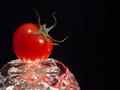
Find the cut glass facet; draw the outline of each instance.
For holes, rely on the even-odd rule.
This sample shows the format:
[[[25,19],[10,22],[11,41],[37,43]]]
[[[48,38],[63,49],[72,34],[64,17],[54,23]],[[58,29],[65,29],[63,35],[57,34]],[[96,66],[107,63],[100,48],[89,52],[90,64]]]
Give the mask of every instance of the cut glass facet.
[[[53,59],[47,59],[47,60],[43,62],[31,63],[27,63],[23,62],[18,59],[17,60],[13,60],[9,62],[0,69],[0,90],[80,90],[80,88],[74,76],[64,64],[57,60]]]

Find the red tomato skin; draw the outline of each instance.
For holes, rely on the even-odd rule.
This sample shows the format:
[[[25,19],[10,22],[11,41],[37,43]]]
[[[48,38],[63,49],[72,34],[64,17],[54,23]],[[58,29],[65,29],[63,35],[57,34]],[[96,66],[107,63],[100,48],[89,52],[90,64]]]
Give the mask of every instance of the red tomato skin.
[[[18,58],[22,61],[29,62],[29,61],[32,62],[39,60],[42,61],[46,60],[50,55],[53,49],[53,43],[51,39],[47,38],[47,41],[45,38],[42,34],[34,34],[35,31],[40,30],[40,29],[41,28],[36,25],[31,23],[27,23],[22,25],[16,30],[15,34],[14,32],[13,41],[13,50]]]

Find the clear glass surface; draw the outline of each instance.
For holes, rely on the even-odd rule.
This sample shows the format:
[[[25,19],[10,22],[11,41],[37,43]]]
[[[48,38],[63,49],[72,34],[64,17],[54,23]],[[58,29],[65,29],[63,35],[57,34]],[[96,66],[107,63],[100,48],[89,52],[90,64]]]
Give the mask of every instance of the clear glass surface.
[[[61,62],[57,60],[50,58],[52,59],[47,59],[47,60],[43,62],[31,63],[27,63],[23,62],[18,59],[17,60],[13,60],[9,62],[0,69],[0,90],[80,90],[80,89],[79,85],[74,76],[65,65]]]

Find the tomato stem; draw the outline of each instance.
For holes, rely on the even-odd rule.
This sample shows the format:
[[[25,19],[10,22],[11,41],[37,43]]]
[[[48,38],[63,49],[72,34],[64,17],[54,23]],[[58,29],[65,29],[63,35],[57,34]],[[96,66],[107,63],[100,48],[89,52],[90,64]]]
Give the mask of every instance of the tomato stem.
[[[40,26],[41,25],[41,21],[39,12],[34,8],[32,9],[34,10],[36,15],[38,18],[38,25]]]
[[[62,40],[56,40],[54,39],[50,36],[48,36],[51,40],[57,43],[61,43],[65,41],[69,36],[68,36]]]
[[[57,24],[57,20],[55,16],[56,12],[53,12],[54,24],[46,30],[48,32],[54,28]]]
[[[40,17],[39,13],[35,10],[35,12],[38,17],[38,21],[40,29],[41,30],[39,30],[33,33],[36,34],[41,34],[45,37],[46,41],[48,37],[49,38],[54,42],[55,42],[54,45],[60,45],[57,43],[61,43],[65,41],[68,37],[68,36],[62,40],[58,41],[60,40],[56,40],[52,38],[49,34],[50,30],[51,30],[56,26],[57,22],[57,20],[55,16],[56,12],[53,12],[53,16],[54,20],[55,21],[53,25],[48,28],[46,28],[46,24],[41,25],[40,22]]]

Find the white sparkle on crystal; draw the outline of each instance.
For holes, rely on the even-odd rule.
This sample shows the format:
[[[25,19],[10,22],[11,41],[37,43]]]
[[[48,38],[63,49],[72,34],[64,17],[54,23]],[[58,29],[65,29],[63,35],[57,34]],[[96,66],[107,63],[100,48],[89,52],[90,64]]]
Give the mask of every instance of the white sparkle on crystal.
[[[14,86],[9,86],[5,89],[8,90],[13,90],[14,88]]]

